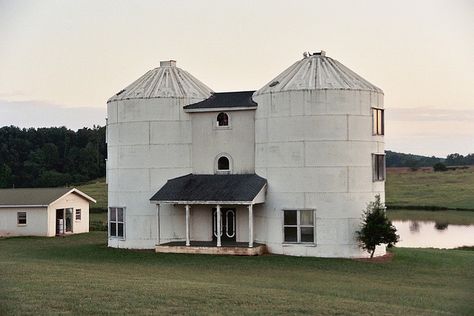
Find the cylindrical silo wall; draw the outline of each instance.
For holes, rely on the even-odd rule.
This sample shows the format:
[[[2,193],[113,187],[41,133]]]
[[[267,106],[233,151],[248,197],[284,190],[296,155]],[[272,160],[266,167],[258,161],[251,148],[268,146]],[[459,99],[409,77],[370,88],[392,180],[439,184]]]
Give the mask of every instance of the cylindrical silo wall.
[[[191,153],[192,148],[191,125],[190,117],[181,109],[184,105],[200,101],[203,99],[155,98],[151,99],[134,99],[108,102],[108,124],[107,128],[108,154],[107,170],[109,199],[108,203],[109,207],[125,207],[126,212],[125,239],[109,238],[109,246],[125,248],[152,248],[156,245],[158,238],[157,229],[157,206],[149,202],[150,197],[165,184],[168,179],[184,175],[192,172]],[[160,232],[161,239],[175,239],[184,238],[184,223],[181,223],[183,216],[175,211],[170,210],[171,206],[163,206],[160,211],[161,221],[170,224]]]
[[[267,199],[264,205],[256,213],[256,227],[267,225],[267,229],[256,229],[256,239],[267,244],[271,252],[293,255],[339,257],[351,257],[364,255],[355,241],[355,232],[360,224],[362,213],[368,202],[373,201],[376,194],[380,194],[384,198],[384,182],[373,182],[372,173],[372,153],[384,153],[383,136],[372,136],[372,116],[371,107],[383,108],[383,95],[375,92],[351,90],[299,90],[257,95],[253,99],[259,104],[256,113],[256,173],[267,179],[268,183]],[[283,239],[283,213],[284,209],[315,209],[315,245],[295,244],[284,244]]]

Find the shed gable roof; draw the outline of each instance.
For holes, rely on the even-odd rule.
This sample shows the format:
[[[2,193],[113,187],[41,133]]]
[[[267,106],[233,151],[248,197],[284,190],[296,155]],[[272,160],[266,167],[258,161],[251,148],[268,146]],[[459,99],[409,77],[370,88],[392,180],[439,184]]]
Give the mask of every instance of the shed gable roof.
[[[95,200],[82,192],[74,188],[20,188],[16,189],[0,189],[0,207],[30,206],[47,206],[65,195],[69,193],[75,193],[87,200],[94,202],[96,202]]]

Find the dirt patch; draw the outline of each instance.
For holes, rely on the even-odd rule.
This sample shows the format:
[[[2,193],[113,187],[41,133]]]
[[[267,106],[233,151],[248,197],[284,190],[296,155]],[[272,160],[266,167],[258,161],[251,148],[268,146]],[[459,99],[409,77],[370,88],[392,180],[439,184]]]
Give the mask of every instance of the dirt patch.
[[[384,255],[371,258],[358,258],[353,260],[358,261],[374,263],[384,263],[393,261],[394,253],[388,252]]]

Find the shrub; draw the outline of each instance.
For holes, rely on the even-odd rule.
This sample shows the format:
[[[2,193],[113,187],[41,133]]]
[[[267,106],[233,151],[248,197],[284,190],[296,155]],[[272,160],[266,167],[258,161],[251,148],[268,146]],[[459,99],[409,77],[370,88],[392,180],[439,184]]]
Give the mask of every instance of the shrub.
[[[390,247],[399,241],[399,237],[396,233],[396,229],[388,219],[385,212],[385,205],[380,200],[380,195],[375,195],[375,202],[370,202],[363,214],[361,229],[356,232],[358,241],[360,242],[362,248],[366,250],[370,253],[370,258],[372,258],[375,252],[376,246],[382,244],[386,244]]]
[[[433,170],[436,172],[441,172],[446,171],[448,170],[445,164],[444,164],[440,162],[433,165]]]

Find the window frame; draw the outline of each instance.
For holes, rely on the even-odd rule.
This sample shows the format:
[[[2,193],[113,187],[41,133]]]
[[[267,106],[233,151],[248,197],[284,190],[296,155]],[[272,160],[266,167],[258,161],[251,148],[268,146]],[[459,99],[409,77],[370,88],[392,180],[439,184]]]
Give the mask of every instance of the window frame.
[[[215,174],[231,174],[233,169],[233,162],[232,158],[229,154],[225,153],[221,153],[217,155],[215,159],[214,166]],[[228,159],[229,165],[229,169],[219,169],[219,160],[224,157]]]
[[[226,112],[220,111],[222,112],[218,112],[216,116],[213,117],[215,117],[213,126],[217,129],[231,129],[231,117],[229,113],[230,112]],[[219,123],[218,116],[221,114],[225,114],[227,117],[227,125],[219,125]]]
[[[382,108],[377,107],[373,107],[371,108],[372,124],[372,135],[375,136],[384,136],[385,128],[385,118],[384,109]],[[380,112],[380,116],[379,118],[379,114]],[[380,125],[379,127],[379,123],[380,121]]]
[[[17,226],[27,226],[28,221],[27,220],[27,212],[25,211],[17,211]],[[20,223],[20,214],[24,215],[24,223]]]
[[[372,156],[372,174],[373,182],[381,182],[385,181],[386,177],[386,159],[385,154],[373,153]],[[382,166],[381,165],[380,167],[380,162],[382,162]]]
[[[303,245],[316,246],[316,209],[310,208],[282,208],[283,213],[282,220],[282,240],[284,245]],[[285,227],[297,227],[297,241],[285,241]],[[286,225],[284,221],[285,215],[285,211],[296,211],[297,216],[297,220],[296,225]],[[305,241],[301,241],[301,228],[313,228],[313,241],[311,242]],[[311,211],[313,225],[301,225],[301,211]]]
[[[108,238],[111,239],[125,240],[126,236],[126,207],[109,207],[108,216]],[[122,224],[123,230],[123,236],[119,236],[118,233],[118,224]],[[118,215],[117,211],[122,208],[122,221],[118,221]],[[111,221],[111,210],[115,208],[115,221]],[[115,233],[113,236],[111,233],[111,229],[112,223],[115,223]]]
[[[82,221],[82,209],[75,209],[74,212],[74,219],[77,223],[78,222]],[[78,217],[79,214],[79,219]]]

